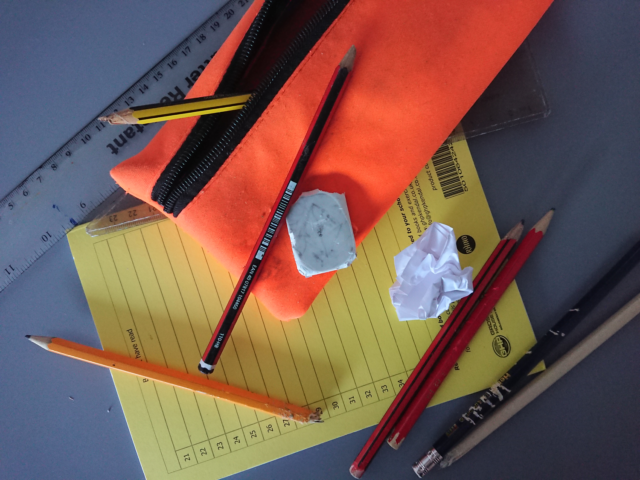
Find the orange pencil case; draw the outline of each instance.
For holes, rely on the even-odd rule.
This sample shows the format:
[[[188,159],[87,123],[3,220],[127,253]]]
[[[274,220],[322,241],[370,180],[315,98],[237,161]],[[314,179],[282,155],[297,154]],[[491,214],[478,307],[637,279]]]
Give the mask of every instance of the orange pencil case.
[[[239,276],[307,130],[333,71],[351,45],[357,48],[356,62],[348,85],[298,191],[320,190],[345,194],[357,244],[361,242],[442,143],[519,46],[548,7],[552,0],[478,0],[399,2],[380,0],[256,0],[197,80],[187,97],[250,91],[254,95],[241,111],[169,121],[142,152],[116,166],[111,173],[118,184],[131,194],[165,211],[167,216],[196,239],[235,276]],[[279,319],[286,320],[302,316],[333,273],[304,278],[296,269],[289,236],[280,232],[252,292]]]

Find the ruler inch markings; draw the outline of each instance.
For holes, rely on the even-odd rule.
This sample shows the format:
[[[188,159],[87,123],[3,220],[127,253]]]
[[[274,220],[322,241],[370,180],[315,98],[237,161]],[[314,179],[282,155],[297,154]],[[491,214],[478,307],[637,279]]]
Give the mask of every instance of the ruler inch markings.
[[[69,230],[90,218],[91,213],[118,188],[108,173],[118,163],[142,151],[163,123],[142,125],[114,126],[101,122],[96,117],[57,150],[0,201],[0,293],[14,281],[41,256],[65,236]],[[202,70],[200,66],[208,64],[250,4],[252,0],[229,0],[167,55],[97,116],[103,116],[129,107],[137,103],[148,104],[170,101],[186,95]]]

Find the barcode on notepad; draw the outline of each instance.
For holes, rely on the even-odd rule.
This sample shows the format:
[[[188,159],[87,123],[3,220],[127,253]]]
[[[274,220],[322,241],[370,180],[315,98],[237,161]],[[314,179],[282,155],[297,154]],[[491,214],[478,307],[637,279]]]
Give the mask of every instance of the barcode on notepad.
[[[451,152],[451,148],[449,144],[445,143],[438,149],[432,158],[431,163],[435,170],[436,175],[441,187],[445,200],[461,194],[465,192],[457,163],[454,159]]]
[[[255,256],[256,259],[261,261],[267,249],[277,230],[277,228],[285,212],[297,184],[296,182],[290,181],[276,209],[264,235],[259,248]]]

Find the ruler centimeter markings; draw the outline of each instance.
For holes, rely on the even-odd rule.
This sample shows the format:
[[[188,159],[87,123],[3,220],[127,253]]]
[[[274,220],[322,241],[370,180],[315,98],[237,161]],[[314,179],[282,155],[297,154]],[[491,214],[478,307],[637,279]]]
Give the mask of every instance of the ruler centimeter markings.
[[[109,171],[120,162],[140,152],[163,124],[120,126],[107,125],[96,118],[57,151],[0,202],[0,293],[72,228],[86,220],[90,213],[118,188],[109,175]],[[252,2],[252,0],[230,0],[138,81],[100,114],[101,116],[125,109],[135,104],[149,104],[183,99],[186,94]]]

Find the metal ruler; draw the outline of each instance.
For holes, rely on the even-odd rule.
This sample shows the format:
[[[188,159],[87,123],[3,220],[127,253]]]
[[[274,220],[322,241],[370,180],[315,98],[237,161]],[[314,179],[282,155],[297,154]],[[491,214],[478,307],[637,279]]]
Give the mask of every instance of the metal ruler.
[[[163,124],[124,126],[105,125],[96,118],[89,123],[0,202],[0,293],[58,241],[66,236],[67,231],[90,218],[91,212],[119,189],[108,173],[118,163],[140,152]],[[253,0],[230,0],[113,103],[102,112],[100,116],[125,109],[134,104],[147,104],[180,99],[187,93],[199,75],[251,4]]]

